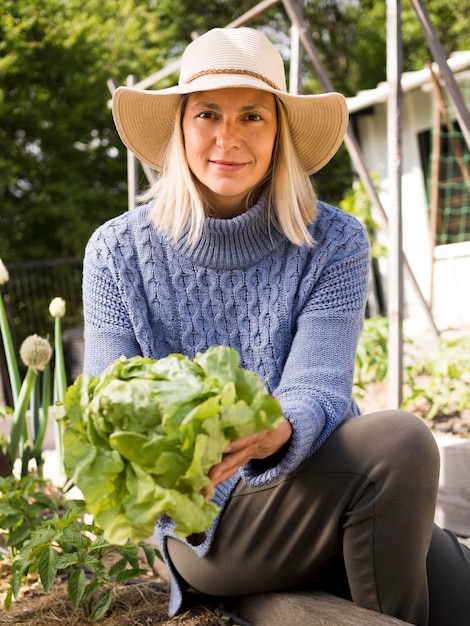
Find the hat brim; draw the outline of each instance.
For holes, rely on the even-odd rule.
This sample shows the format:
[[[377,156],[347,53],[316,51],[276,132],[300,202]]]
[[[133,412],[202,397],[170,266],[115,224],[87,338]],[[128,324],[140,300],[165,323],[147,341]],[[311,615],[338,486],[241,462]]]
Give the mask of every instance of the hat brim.
[[[175,86],[157,91],[135,89],[130,87],[119,87],[113,94],[112,108],[115,125],[123,143],[139,160],[156,170],[162,169],[168,143],[174,128],[176,112],[182,95],[200,91],[236,87],[261,89],[273,93],[284,103],[287,113],[292,140],[307,174],[313,174],[329,162],[341,145],[347,128],[349,116],[345,98],[341,94],[333,92],[311,95],[296,95],[277,90],[255,77],[226,74],[207,75],[188,84]]]

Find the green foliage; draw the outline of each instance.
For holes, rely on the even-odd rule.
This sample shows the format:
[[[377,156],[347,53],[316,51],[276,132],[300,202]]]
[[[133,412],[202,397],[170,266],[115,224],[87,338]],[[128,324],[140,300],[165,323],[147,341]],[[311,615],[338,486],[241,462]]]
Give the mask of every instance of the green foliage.
[[[34,392],[38,382],[38,374],[29,366],[24,379],[14,408],[12,422],[5,449],[6,458],[12,468],[18,456],[21,456],[22,466],[22,475],[27,474],[29,461],[33,456],[31,447],[28,442],[26,415],[27,409],[31,401],[31,398],[35,396]],[[34,441],[32,446],[36,447],[36,441]],[[47,412],[44,419],[47,420]]]
[[[454,51],[470,49],[470,14],[468,5],[457,0],[426,0],[425,5],[440,42],[448,56]],[[402,33],[404,52],[403,58],[404,62],[404,71],[421,69],[433,58],[427,46],[418,18],[410,0],[404,0],[402,8]]]
[[[157,15],[143,3],[96,0],[60,2],[56,0],[5,0],[0,7],[0,170],[2,178],[0,228],[0,247],[5,262],[55,257],[81,256],[86,240],[97,225],[109,217],[126,209],[126,154],[120,147],[107,104],[110,95],[106,82],[111,77],[123,83],[128,72],[149,70],[156,55],[150,49],[158,44],[159,32]]]
[[[425,352],[412,340],[405,340],[407,348],[406,360],[412,364],[404,366],[404,378],[407,391],[401,406],[405,409],[419,406],[426,418],[431,419],[440,414],[451,415],[458,413],[470,407],[470,336],[461,336],[454,338],[440,338],[438,347],[435,351]],[[365,320],[363,331],[360,338],[356,355],[354,385],[354,393],[359,397],[364,397],[368,384],[386,381],[388,370],[388,321],[386,317],[376,316]]]
[[[4,0],[0,5],[0,178],[3,183],[0,193],[0,253],[6,263],[47,258],[82,257],[85,242],[99,224],[126,209],[126,153],[116,133],[108,105],[110,97],[107,80],[125,85],[128,74],[134,74],[138,80],[149,76],[180,55],[194,33],[229,23],[254,6],[252,1],[202,0],[196,3],[191,0],[124,0],[120,2],[113,0]],[[352,96],[360,89],[372,88],[385,78],[385,3],[381,1],[310,0],[305,7],[306,25],[335,89]],[[455,0],[429,0],[426,4],[447,52],[470,47],[470,18],[466,4]],[[431,57],[414,11],[406,1],[403,8],[405,70],[421,69]],[[334,203],[350,185],[347,153],[343,150],[333,164],[314,177],[323,198]],[[289,23],[280,2],[252,21],[250,25],[262,28],[278,42],[288,64]],[[301,86],[304,92],[321,91],[310,62],[306,56]],[[154,87],[161,88],[174,83],[176,76],[170,76]]]
[[[0,224],[0,252],[7,263],[19,260],[71,256],[81,257],[85,243],[93,230],[101,223],[126,209],[126,154],[114,128],[109,109],[108,78],[122,85],[131,73],[141,80],[180,55],[194,32],[226,25],[254,5],[247,0],[233,3],[222,0],[181,1],[107,0],[71,0],[65,3],[54,0],[5,0],[0,7],[0,174],[2,178]],[[306,25],[334,87],[349,96],[361,89],[372,88],[385,78],[386,59],[385,2],[374,0],[359,3],[351,0],[311,0],[305,7]],[[470,17],[466,4],[452,0],[429,0],[426,5],[441,41],[448,53],[470,47]],[[410,2],[404,2],[402,14],[405,70],[420,70],[431,58],[418,20]],[[336,204],[350,186],[350,161],[344,146],[329,164],[314,178],[321,198]],[[262,28],[279,43],[284,57],[289,38],[289,24],[280,2],[250,24]],[[301,90],[313,92],[322,90],[306,55]],[[357,191],[343,200],[360,206],[362,201]],[[171,75],[154,87],[161,88],[173,83],[176,77]],[[376,255],[377,242],[372,240],[372,253]]]
[[[377,233],[381,228],[372,215],[371,210],[372,204],[369,196],[365,189],[362,179],[355,182],[350,190],[339,203],[340,208],[356,217],[364,226],[368,234],[371,250],[371,254],[372,258],[378,258],[386,255],[386,248],[377,241]],[[377,188],[378,173],[371,173],[371,180],[376,183]]]
[[[426,417],[431,419],[440,414],[450,415],[470,407],[470,337],[459,337],[450,339],[440,339],[438,349],[432,352],[424,354],[411,365],[405,368],[405,374],[410,393],[405,399],[402,406],[406,408],[420,400],[425,402],[427,409]]]
[[[83,501],[64,501],[65,511],[61,516],[56,513],[49,519],[45,519],[32,531],[13,561],[10,587],[5,600],[5,607],[9,610],[13,598],[18,596],[22,583],[28,574],[37,574],[46,593],[50,591],[59,573],[66,573],[68,577],[67,591],[74,609],[81,607],[90,622],[101,618],[107,611],[111,602],[113,590],[118,586],[147,572],[140,567],[139,553],[144,555],[148,565],[152,568],[157,552],[146,543],[114,546],[102,538],[102,532],[93,522],[87,523],[83,521],[85,510]],[[107,558],[111,555],[115,556],[112,562]]]
[[[364,327],[359,340],[355,364],[354,390],[357,397],[364,397],[368,384],[375,382],[381,382],[385,380],[388,372],[388,318],[380,316],[376,316],[364,319]]]
[[[361,2],[338,0],[312,0],[305,5],[305,14],[309,29],[309,33],[316,47],[325,68],[335,89],[347,95],[354,95],[360,89],[375,87],[378,82],[383,79],[386,65],[386,27],[384,2]],[[313,84],[317,81],[313,77]]]
[[[156,360],[139,356],[113,361],[98,378],[82,374],[68,390],[63,405],[57,408],[57,418],[64,432],[64,460],[67,471],[84,495],[89,512],[104,530],[104,537],[116,544],[148,537],[152,532],[158,516],[165,513],[175,521],[175,533],[182,536],[206,531],[220,509],[210,499],[208,474],[211,468],[221,461],[223,452],[230,441],[277,426],[282,418],[280,403],[269,394],[260,378],[252,372],[239,367],[239,356],[236,350],[223,346],[213,346],[192,360],[178,353]]]
[[[59,512],[60,499],[47,494],[47,482],[31,475],[18,479],[12,475],[5,477],[0,477],[0,534],[4,537],[6,546],[13,557],[20,552],[24,544],[29,538],[32,532],[42,524],[45,516]]]
[[[26,476],[29,471],[29,461],[35,459],[38,476],[42,476],[43,459],[42,448],[47,429],[51,399],[50,361],[54,352],[48,340],[33,334],[26,338],[21,345],[18,358],[11,336],[11,330],[5,310],[2,291],[0,289],[0,327],[3,351],[6,357],[9,381],[12,394],[11,424],[8,435],[0,443],[0,453],[5,462],[2,474],[6,474],[6,465],[12,472],[17,458],[21,457],[21,475]],[[65,312],[65,301],[57,296],[49,304],[49,313],[54,319],[54,342],[55,354],[53,392],[54,401],[62,401],[66,390],[66,378],[63,348],[61,319]],[[9,281],[9,275],[0,259],[1,287]],[[20,387],[20,363],[27,369]],[[62,450],[58,436],[57,446],[60,460]],[[29,430],[27,414],[29,408],[30,418]]]
[[[381,0],[368,0],[360,2],[353,0],[309,0],[305,7],[305,13],[308,31],[316,47],[335,89],[350,97],[363,89],[374,88],[380,82],[386,80],[386,3]],[[440,41],[448,55],[456,50],[470,49],[470,16],[467,6],[458,0],[427,0],[425,3]],[[402,7],[403,57],[404,71],[420,70],[432,59],[419,21],[410,1],[404,1]],[[314,75],[306,78],[317,87],[312,90],[318,92],[318,82]],[[306,67],[310,67],[310,63],[306,60]]]

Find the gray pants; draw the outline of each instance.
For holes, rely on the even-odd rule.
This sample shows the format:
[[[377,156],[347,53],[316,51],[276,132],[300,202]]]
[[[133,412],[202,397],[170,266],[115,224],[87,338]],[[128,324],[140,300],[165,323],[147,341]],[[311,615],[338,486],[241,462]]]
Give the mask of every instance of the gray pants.
[[[218,596],[236,596],[250,593],[295,588],[322,589],[351,599],[358,604],[420,626],[465,626],[470,624],[470,550],[458,543],[453,535],[435,526],[433,522],[438,485],[439,453],[432,435],[419,419],[403,411],[382,411],[350,419],[340,426],[314,455],[305,461],[296,471],[265,487],[253,489],[240,481],[222,515],[210,553],[201,560],[182,542],[170,539],[168,545],[172,562],[188,584],[203,593]]]

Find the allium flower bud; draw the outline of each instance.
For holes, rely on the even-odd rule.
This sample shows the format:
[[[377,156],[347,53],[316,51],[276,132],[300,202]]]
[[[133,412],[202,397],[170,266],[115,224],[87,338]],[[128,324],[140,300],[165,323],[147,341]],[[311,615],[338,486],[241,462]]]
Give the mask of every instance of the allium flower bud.
[[[0,285],[5,284],[9,279],[9,275],[7,269],[4,264],[2,260],[0,258]]]
[[[52,356],[52,348],[48,340],[35,334],[26,338],[23,342],[20,348],[20,356],[24,364],[37,372],[38,371],[43,371],[46,365],[50,360]]]
[[[55,318],[60,317],[60,318],[64,316],[66,311],[66,304],[65,300],[59,297],[54,297],[50,303],[49,308],[49,312],[51,316]]]

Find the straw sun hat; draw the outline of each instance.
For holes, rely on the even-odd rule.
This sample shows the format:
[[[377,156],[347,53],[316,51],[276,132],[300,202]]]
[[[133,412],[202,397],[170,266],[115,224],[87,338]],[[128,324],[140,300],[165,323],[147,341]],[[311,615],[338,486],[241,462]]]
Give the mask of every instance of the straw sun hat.
[[[313,95],[294,95],[287,93],[284,64],[281,55],[263,34],[253,29],[243,28],[212,29],[189,44],[182,57],[179,82],[177,86],[156,91],[135,89],[130,87],[120,87],[114,92],[112,108],[115,124],[122,141],[130,151],[144,163],[157,170],[162,169],[166,149],[174,128],[176,111],[182,95],[200,91],[234,87],[255,88],[275,94],[284,103],[287,113],[291,135],[301,161],[307,173],[312,174],[324,166],[337,151],[344,137],[348,121],[348,111],[344,97],[336,92]]]

